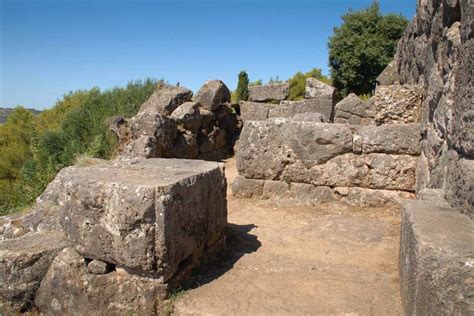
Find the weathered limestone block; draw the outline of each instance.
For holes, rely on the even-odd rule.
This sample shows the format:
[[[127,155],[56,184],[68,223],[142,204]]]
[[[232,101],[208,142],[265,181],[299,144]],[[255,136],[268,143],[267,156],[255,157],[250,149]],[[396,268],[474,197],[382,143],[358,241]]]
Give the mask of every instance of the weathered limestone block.
[[[113,265],[107,263],[99,260],[92,260],[91,262],[87,263],[87,269],[88,273],[93,274],[97,274],[97,275],[101,274],[105,274],[110,272],[114,269]]]
[[[286,83],[264,85],[258,86],[249,86],[249,101],[260,102],[282,101],[287,99],[289,94],[289,82],[284,82]]]
[[[408,199],[412,199],[416,196],[412,193],[403,191],[391,190],[369,189],[365,188],[351,187],[335,187],[334,190],[335,194],[339,197],[341,201],[349,205],[360,207],[377,207],[384,206],[388,204],[394,204],[398,205],[403,200]]]
[[[332,101],[335,93],[335,88],[318,80],[314,78],[309,78],[306,80],[305,97],[306,99],[321,98],[325,98]]]
[[[129,274],[123,269],[118,269],[109,273],[98,275],[88,273],[84,258],[70,248],[65,248],[54,260],[38,291],[34,302],[43,315],[124,315],[130,314],[143,315],[158,315],[167,294],[167,286],[156,279]]]
[[[446,168],[447,172],[446,183],[446,197],[452,206],[459,209],[462,212],[474,219],[474,159],[466,157],[460,157],[452,150],[448,153],[447,158],[448,162]]]
[[[279,105],[274,107],[270,107],[268,118],[290,118],[297,114],[306,113],[319,113],[326,117],[326,122],[328,122],[332,116],[333,108],[332,102],[330,103],[324,98],[317,98],[313,99],[308,99],[297,101],[281,101]]]
[[[226,184],[222,164],[193,160],[159,159],[149,159],[129,162],[118,162],[87,167],[67,167],[68,176],[62,185],[61,196],[62,226],[67,236],[76,245],[76,250],[86,258],[96,259],[125,267],[134,271],[150,273],[164,282],[172,277],[186,259],[197,259],[202,255],[204,248],[219,240],[227,219],[226,198]]]
[[[199,103],[195,102],[186,102],[178,107],[176,110],[174,110],[170,117],[175,120],[177,124],[182,126],[186,129],[196,133],[199,129],[201,125],[201,118],[200,114]]]
[[[0,300],[8,302],[16,312],[24,311],[32,305],[32,300],[41,281],[47,272],[50,265],[60,250],[67,246],[63,233],[49,231],[35,233],[29,233],[14,239],[0,241]]]
[[[392,85],[388,86],[378,86],[376,89],[375,95],[369,100],[371,109],[373,109],[375,121],[377,125],[390,123],[392,124],[416,123],[420,122],[423,97],[422,89],[416,85]]]
[[[241,176],[237,176],[234,180],[232,184],[232,188],[233,196],[239,198],[256,198],[262,197],[263,193],[263,189],[265,181],[263,180],[247,179]]]
[[[195,97],[195,101],[199,103],[205,109],[210,111],[214,111],[218,109],[220,105],[231,102],[231,95],[229,90],[223,82],[219,80],[210,80],[205,83],[198,92]]]
[[[421,135],[420,124],[411,124],[391,124],[376,126],[358,127],[355,133],[361,137],[361,145],[362,153],[376,153],[397,154],[420,155],[421,149],[420,145],[421,139]]]
[[[324,186],[315,186],[310,184],[300,183],[293,183],[281,181],[265,181],[262,198],[266,199],[281,200],[292,203],[308,205],[313,205],[315,204],[333,202],[337,200],[337,199],[331,188]]]
[[[172,152],[171,156],[175,158],[186,159],[197,159],[199,156],[199,148],[198,144],[197,135],[189,131],[182,131],[178,133],[172,148]]]
[[[296,114],[292,117],[294,121],[305,122],[326,123],[329,122],[328,118],[324,115],[320,113],[299,113],[301,114]]]
[[[376,80],[379,85],[392,85],[399,84],[400,78],[398,73],[398,69],[397,58],[394,59],[394,60],[390,62],[387,66],[377,78]]]
[[[317,165],[306,171],[307,175],[302,177],[297,164],[289,166],[281,175],[296,182],[304,182],[308,181],[315,185],[337,187],[335,186],[356,187],[361,187],[375,189],[414,191],[415,181],[416,157],[405,155],[396,155],[378,154],[356,155],[349,153],[334,158],[322,165]]]
[[[345,98],[336,104],[335,109],[334,122],[338,123],[356,125],[370,125],[373,121],[373,115],[369,107],[369,102],[363,102],[356,94],[352,93]]]
[[[241,101],[240,104],[240,115],[242,120],[245,121],[252,120],[259,121],[267,120],[270,107],[268,104],[264,104],[256,102],[251,102]]]
[[[165,84],[161,84],[158,88],[150,97],[141,107],[139,112],[144,112],[157,113],[163,115],[169,116],[178,106],[186,102],[191,100],[193,93],[189,90],[183,87],[178,87],[170,85]]]
[[[400,261],[401,295],[406,315],[472,315],[474,311],[474,302],[472,298],[474,291],[474,222],[466,216],[459,213],[453,209],[441,207],[436,204],[424,201],[412,201],[405,203],[402,215],[402,225],[400,247]]]

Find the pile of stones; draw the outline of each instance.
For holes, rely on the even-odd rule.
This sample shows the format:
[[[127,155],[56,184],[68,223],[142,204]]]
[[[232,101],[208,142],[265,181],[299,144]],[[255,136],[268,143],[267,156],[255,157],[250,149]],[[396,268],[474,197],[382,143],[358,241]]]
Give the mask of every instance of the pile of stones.
[[[35,308],[45,315],[123,315],[127,314],[158,315],[163,309],[164,302],[168,295],[188,277],[192,269],[224,248],[225,238],[223,231],[227,224],[226,182],[222,163],[193,160],[164,159],[133,159],[126,161],[93,161],[87,165],[64,168],[40,198],[37,205],[29,213],[2,218],[0,224],[0,309],[3,314],[13,314]]]
[[[234,144],[240,134],[241,124],[236,112],[230,103],[231,97],[229,90],[223,82],[218,80],[213,80],[205,83],[194,98],[191,90],[181,87],[161,84],[151,96],[141,107],[137,115],[129,119],[118,117],[114,118],[111,125],[111,129],[119,138],[121,157],[126,158],[140,157],[145,158],[167,158],[200,159],[216,161],[227,157],[233,153]]]

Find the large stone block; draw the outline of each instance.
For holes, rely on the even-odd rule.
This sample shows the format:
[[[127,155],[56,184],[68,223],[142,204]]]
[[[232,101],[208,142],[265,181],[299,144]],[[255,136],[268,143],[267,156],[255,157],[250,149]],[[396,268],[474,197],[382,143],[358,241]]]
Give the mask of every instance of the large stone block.
[[[29,233],[14,239],[0,241],[0,301],[8,302],[12,309],[18,312],[23,311],[32,306],[34,296],[43,278],[46,274],[50,265],[60,250],[68,245],[62,233],[50,231],[36,233]],[[0,315],[2,311],[0,308]]]
[[[391,85],[387,86],[377,86],[375,94],[370,100],[370,105],[374,112],[374,116],[376,124],[385,124],[389,123],[393,124],[416,123],[420,122],[423,97],[423,91],[418,85]]]
[[[158,88],[150,97],[140,108],[140,112],[146,112],[157,113],[163,115],[169,116],[178,106],[186,102],[191,100],[193,94],[192,91],[187,89],[183,87],[178,87],[170,85],[165,84],[161,84]]]
[[[60,201],[62,214],[62,225],[67,237],[77,245],[76,250],[86,258],[97,259],[128,268],[138,273],[145,272],[165,281],[171,277],[189,257],[193,260],[201,255],[204,249],[219,240],[227,219],[226,198],[226,183],[222,165],[217,163],[192,160],[160,159],[149,159],[126,162],[118,162],[85,167],[71,167],[66,169],[67,174],[62,185]]]
[[[445,208],[426,201],[412,201],[405,203],[402,215],[402,224],[400,250],[400,261],[401,295],[406,315],[474,315],[474,221],[450,208]]]
[[[398,72],[398,68],[397,59],[392,60],[377,78],[376,80],[379,85],[391,85],[398,84],[400,80],[400,78]]]
[[[388,124],[386,125],[361,127],[357,128],[356,134],[361,137],[361,147],[362,153],[378,153],[395,154],[420,155],[421,149],[420,143],[421,141],[421,135],[420,124]]]
[[[120,268],[105,274],[89,274],[86,260],[71,248],[65,248],[54,260],[39,289],[35,300],[35,304],[43,315],[158,315],[165,299],[167,294],[167,286],[163,284],[157,279],[130,274]]]
[[[308,99],[297,101],[283,101],[277,106],[270,108],[268,118],[289,118],[293,117],[298,114],[311,113],[319,113],[325,117],[325,122],[329,122],[330,118],[332,117],[333,107],[332,102],[328,102],[325,98],[317,98],[313,99]]]
[[[258,121],[262,121],[267,119],[270,107],[268,104],[264,104],[256,102],[252,102],[242,101],[240,103],[240,115],[242,120],[245,121],[251,120]]]
[[[354,125],[366,125],[373,124],[373,115],[368,102],[363,102],[358,96],[352,93],[345,98],[336,104],[335,108],[334,123],[344,123]]]
[[[220,105],[231,102],[231,95],[229,90],[223,82],[219,80],[210,80],[205,83],[198,92],[195,97],[195,101],[199,103],[205,109],[210,111],[214,111],[218,109]]]
[[[286,100],[289,94],[289,82],[278,84],[273,84],[257,86],[249,86],[249,100],[257,102],[266,102]]]

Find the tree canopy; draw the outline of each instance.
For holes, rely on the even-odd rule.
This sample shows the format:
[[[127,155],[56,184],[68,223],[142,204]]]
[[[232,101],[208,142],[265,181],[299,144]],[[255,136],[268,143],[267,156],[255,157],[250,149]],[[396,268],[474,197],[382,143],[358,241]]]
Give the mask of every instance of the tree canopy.
[[[396,52],[397,43],[408,24],[408,20],[401,15],[392,14],[382,15],[378,1],[374,1],[372,5],[366,9],[358,11],[350,11],[342,17],[343,22],[341,26],[334,28],[334,34],[330,37],[328,45],[329,49],[329,62],[334,86],[340,91],[343,96],[349,93],[364,94],[371,93],[374,87],[376,78],[392,60]]]

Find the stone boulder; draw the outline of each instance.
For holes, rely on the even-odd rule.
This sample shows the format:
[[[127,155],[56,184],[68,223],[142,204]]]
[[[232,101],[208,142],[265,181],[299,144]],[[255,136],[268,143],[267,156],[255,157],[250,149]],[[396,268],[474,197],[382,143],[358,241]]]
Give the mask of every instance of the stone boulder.
[[[187,89],[183,87],[178,87],[166,84],[160,84],[157,89],[144,104],[140,107],[140,112],[148,112],[155,113],[168,116],[180,105],[186,102],[191,100],[193,94],[192,91]]]
[[[200,104],[196,102],[186,102],[178,107],[171,115],[170,117],[175,120],[178,125],[182,125],[186,129],[195,133],[200,129],[201,123],[201,119],[199,106]]]
[[[279,101],[286,100],[289,95],[289,82],[284,83],[263,85],[257,86],[249,86],[249,101],[260,102],[266,102]]]
[[[368,102],[363,102],[358,96],[352,93],[345,98],[336,104],[335,111],[334,122],[338,123],[356,125],[370,125],[373,121],[373,115],[370,110]]]
[[[421,113],[423,97],[423,91],[418,85],[391,85],[389,86],[378,86],[376,89],[375,95],[369,100],[370,106],[373,110],[375,121],[377,125],[384,124],[396,124],[419,123],[421,119]]]
[[[204,250],[222,238],[222,231],[226,224],[227,213],[226,206],[226,183],[222,166],[218,163],[193,160],[161,159],[149,159],[145,160],[125,161],[82,167],[66,167],[67,176],[62,184],[60,200],[62,226],[69,240],[76,245],[75,249],[84,257],[103,261],[166,281],[185,265],[202,256]]]
[[[167,293],[167,286],[157,279],[130,274],[123,269],[117,268],[107,274],[89,274],[87,264],[83,257],[70,248],[65,248],[54,260],[39,289],[34,302],[42,314],[49,315],[137,315],[159,315]]]
[[[197,159],[199,156],[199,148],[197,139],[197,135],[189,131],[184,130],[179,132],[173,145],[172,152],[171,156],[175,158],[184,159]]]
[[[336,90],[335,88],[318,80],[314,78],[309,78],[306,80],[305,97],[307,99],[322,98],[329,99],[332,103]]]
[[[400,272],[402,301],[406,315],[472,315],[474,311],[474,302],[472,298],[474,291],[474,222],[464,215],[460,214],[456,210],[425,201],[412,201],[405,203],[402,215],[402,223],[400,247]]]
[[[387,66],[377,78],[376,80],[379,85],[392,85],[399,84],[400,80],[399,73],[398,75],[398,70],[397,57],[392,61],[387,65]]]
[[[229,90],[223,82],[219,80],[212,80],[206,82],[203,86],[198,92],[195,97],[195,101],[199,103],[204,109],[211,111],[215,111],[221,105],[226,103],[230,103],[231,99],[231,95]]]
[[[45,231],[36,233],[29,233],[14,239],[0,241],[0,299],[13,310],[17,312],[23,312],[32,306],[34,296],[43,278],[46,274],[52,262],[60,250],[68,245],[62,233],[51,231]]]

